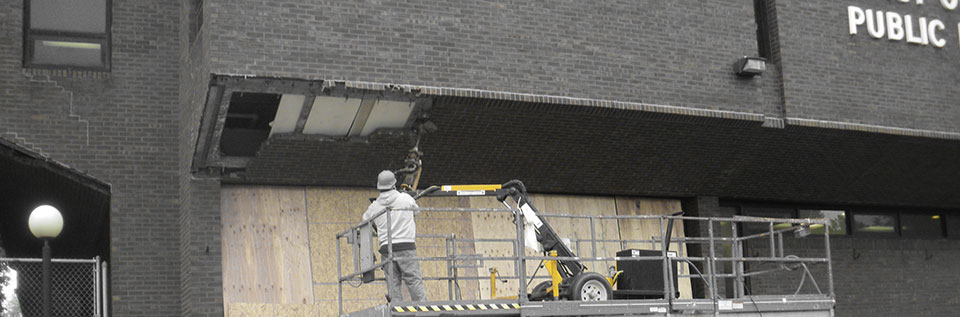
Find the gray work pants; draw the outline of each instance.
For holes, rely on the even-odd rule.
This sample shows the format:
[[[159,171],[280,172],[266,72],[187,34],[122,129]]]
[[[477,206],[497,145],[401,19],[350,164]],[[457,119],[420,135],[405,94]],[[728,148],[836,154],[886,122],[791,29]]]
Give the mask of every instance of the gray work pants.
[[[403,299],[401,288],[401,283],[406,283],[412,301],[427,301],[424,285],[423,285],[419,261],[415,260],[403,260],[397,261],[395,260],[383,267],[386,276],[387,284],[393,297],[391,301],[402,301]],[[409,257],[417,257],[417,250],[408,250],[404,251],[394,251],[394,258]]]

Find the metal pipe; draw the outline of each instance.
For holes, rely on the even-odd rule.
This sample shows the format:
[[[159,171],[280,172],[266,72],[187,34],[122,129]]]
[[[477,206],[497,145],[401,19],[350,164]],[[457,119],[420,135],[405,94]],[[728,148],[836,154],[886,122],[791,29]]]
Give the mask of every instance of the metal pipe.
[[[792,262],[802,262],[823,263],[828,262],[829,259],[825,258],[791,258],[769,257],[742,257],[738,258],[730,257],[723,257],[719,258],[716,258],[716,261],[736,261],[759,262],[783,262],[787,263]]]
[[[719,315],[718,299],[716,285],[716,266],[715,268],[716,261],[715,244],[713,240],[714,238],[713,220],[708,220],[708,236],[710,240],[709,247],[710,256],[708,259],[708,274],[710,277],[711,281],[709,286],[710,290],[711,300],[714,307],[714,314]]]
[[[735,273],[735,297],[738,298],[745,296],[745,280],[743,279],[744,263],[739,261],[731,264],[731,268]],[[733,243],[731,250],[731,254],[738,258],[743,258],[743,241],[738,240]],[[735,222],[730,222],[732,235],[734,237],[738,236],[737,223]]]
[[[450,250],[450,243],[452,239],[445,239],[445,253],[448,259],[446,263],[447,273],[447,277],[452,276],[451,268],[452,266],[451,260],[452,258]],[[448,297],[450,301],[454,300],[453,283],[452,279],[448,281]]]
[[[357,272],[346,275],[339,279],[341,281],[346,281],[350,279],[354,278],[363,274],[363,272]],[[369,268],[370,270],[374,270],[379,269],[383,267],[389,263],[385,261],[381,262],[381,263],[376,265]]]
[[[42,308],[43,316],[47,317],[51,317],[51,260],[51,252],[49,244],[49,239],[43,239],[42,255],[43,259],[42,264]]]
[[[827,259],[826,263],[827,263],[828,282],[829,294],[830,298],[835,298],[834,287],[834,283],[832,269],[832,262],[830,242],[829,231],[829,224],[824,224],[824,235],[825,255]]]
[[[769,239],[770,257],[776,257],[776,250],[774,236],[774,226],[773,222],[769,222]]]
[[[670,279],[668,271],[669,266],[669,262],[667,258],[667,239],[665,236],[665,231],[664,227],[663,218],[658,218],[659,228],[659,236],[664,240],[664,244],[661,247],[661,257],[662,275],[664,298],[668,299],[672,298],[672,294],[670,294]]]
[[[393,241],[391,229],[392,229],[392,212],[390,207],[386,207],[384,211],[386,213],[387,241],[387,249],[388,253],[386,257],[386,263],[387,267],[385,276],[386,280],[387,296],[390,302],[394,302],[394,299],[391,288],[391,277],[390,275],[394,273],[393,266],[395,264],[393,250]],[[402,290],[397,290],[401,292],[402,297]],[[376,219],[375,217],[370,219]],[[399,276],[394,278],[400,278]]]
[[[526,282],[526,267],[525,269],[526,260],[524,246],[519,242],[523,240],[523,227],[524,221],[523,213],[519,211],[520,203],[518,200],[517,210],[515,209],[516,220],[517,239],[515,242],[515,254],[518,258],[517,264],[519,280],[518,281],[518,289],[517,294],[518,302],[522,305],[526,303],[527,299]]]
[[[590,233],[592,252],[592,257],[597,257],[597,250],[595,224],[595,216],[589,218],[590,222]],[[580,251],[578,245],[578,251],[577,249],[578,255]]]
[[[338,315],[343,315],[343,309],[342,286],[343,280],[341,268],[341,261],[340,256],[341,252],[340,241],[339,235],[335,240],[336,250],[337,267],[338,283]]]
[[[103,316],[108,317],[110,316],[109,312],[109,308],[110,298],[108,295],[109,287],[109,283],[108,264],[105,260],[102,264],[102,285],[104,286],[102,289],[102,296],[103,300],[102,305]]]
[[[458,283],[459,279],[458,274],[458,268],[456,267],[457,249],[456,244],[457,240],[454,236],[451,240],[452,249],[453,253],[452,254],[453,260],[452,277],[455,285],[459,289]],[[461,296],[459,292],[455,292],[456,300],[461,300]]]
[[[780,257],[784,257],[783,235],[783,233],[782,232],[778,232],[776,235],[778,240],[778,256]]]
[[[772,233],[770,232],[767,231],[743,237],[738,238],[742,241],[749,240],[750,240],[758,238],[766,237]],[[791,227],[774,230],[774,233],[791,232],[796,230],[801,227],[799,226],[791,226]]]
[[[43,258],[0,258],[0,262],[12,262],[39,263],[43,262]],[[52,263],[84,263],[99,264],[92,259],[55,259],[51,258],[50,261]]]
[[[94,265],[94,290],[93,294],[94,298],[94,303],[93,308],[94,312],[94,316],[101,316],[100,309],[100,303],[101,299],[100,295],[101,279],[100,273],[101,274],[99,263],[99,256],[95,256],[93,259],[98,263]]]

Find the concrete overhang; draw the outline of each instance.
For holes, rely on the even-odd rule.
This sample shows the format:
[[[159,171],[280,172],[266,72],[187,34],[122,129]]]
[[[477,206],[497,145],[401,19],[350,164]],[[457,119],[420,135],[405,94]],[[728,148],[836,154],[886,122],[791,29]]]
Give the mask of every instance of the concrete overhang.
[[[452,88],[343,81],[317,81],[215,75],[197,142],[194,171],[214,171],[227,183],[329,186],[371,186],[370,181],[379,170],[399,168],[408,149],[417,142],[411,128],[414,120],[427,119],[439,126],[439,132],[424,136],[419,148],[425,152],[422,184],[459,183],[497,183],[520,178],[535,192],[660,196],[677,197],[707,195],[736,199],[945,208],[960,208],[960,197],[953,193],[960,185],[960,136],[949,133],[766,116],[759,114],[640,103]],[[301,128],[308,115],[300,113],[293,132],[270,134],[258,147],[255,155],[247,157],[224,157],[218,145],[229,104],[222,99],[231,92],[242,91],[351,98],[376,98],[413,103],[417,107],[403,128],[385,130],[365,136],[331,136],[303,134]],[[302,105],[311,105],[307,96]]]

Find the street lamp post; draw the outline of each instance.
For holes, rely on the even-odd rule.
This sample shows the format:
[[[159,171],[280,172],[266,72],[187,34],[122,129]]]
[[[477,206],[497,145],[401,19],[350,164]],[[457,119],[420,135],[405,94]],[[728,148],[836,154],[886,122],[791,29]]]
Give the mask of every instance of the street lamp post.
[[[57,237],[62,230],[63,224],[63,219],[59,211],[54,207],[47,205],[41,205],[33,210],[30,215],[28,221],[30,230],[34,236],[42,240],[44,244],[42,251],[42,286],[43,316],[47,317],[51,317],[51,253],[49,244],[49,240]]]

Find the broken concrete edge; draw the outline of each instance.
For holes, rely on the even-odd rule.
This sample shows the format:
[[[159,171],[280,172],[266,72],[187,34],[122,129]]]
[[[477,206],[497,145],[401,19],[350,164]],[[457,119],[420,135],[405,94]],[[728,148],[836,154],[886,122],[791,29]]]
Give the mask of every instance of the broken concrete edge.
[[[84,171],[77,169],[53,159],[48,155],[21,145],[0,135],[0,155],[9,155],[12,159],[29,166],[35,166],[43,168],[56,174],[77,182],[106,195],[110,194],[112,190],[112,185],[97,178]]]

